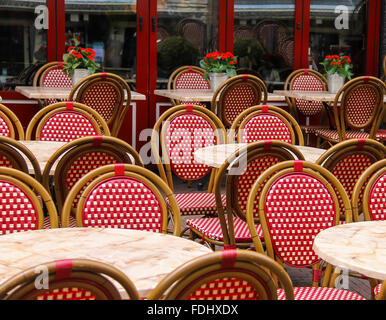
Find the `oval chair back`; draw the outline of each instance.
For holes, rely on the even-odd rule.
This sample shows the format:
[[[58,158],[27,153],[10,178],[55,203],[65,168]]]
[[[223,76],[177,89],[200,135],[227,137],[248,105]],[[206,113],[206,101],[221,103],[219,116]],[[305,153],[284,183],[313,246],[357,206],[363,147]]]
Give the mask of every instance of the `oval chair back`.
[[[4,105],[0,103],[0,136],[3,136],[19,140],[24,140],[24,130],[19,119],[18,118],[15,113],[14,113],[8,108]]]

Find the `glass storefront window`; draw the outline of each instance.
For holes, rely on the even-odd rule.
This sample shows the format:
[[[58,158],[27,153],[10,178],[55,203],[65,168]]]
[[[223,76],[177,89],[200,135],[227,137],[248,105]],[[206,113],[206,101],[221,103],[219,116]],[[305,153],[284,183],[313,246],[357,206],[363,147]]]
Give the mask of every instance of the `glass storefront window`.
[[[6,91],[11,90],[17,85],[30,85],[34,74],[40,66],[47,62],[47,40],[48,18],[48,10],[44,1],[0,0],[0,91]]]
[[[65,0],[65,31],[66,51],[69,46],[78,45],[83,47],[92,48],[96,51],[95,61],[101,63],[103,70],[117,74],[124,78],[128,82],[135,86],[136,72],[136,0],[75,0]]]
[[[219,0],[158,0],[157,5],[157,16],[158,20],[157,27],[157,88],[165,88],[169,77],[173,71],[181,66],[188,65],[199,65],[199,60],[209,52],[218,50],[218,42]]]
[[[275,89],[282,89],[286,78],[293,71],[294,59],[294,31],[295,9],[295,0],[288,1],[284,0],[259,1],[253,0],[234,0],[234,53],[239,59],[238,68],[238,73],[249,73],[257,76],[264,80],[270,92]]]
[[[341,1],[311,0],[310,43],[310,49],[312,60],[309,58],[309,63],[314,70],[324,73],[323,67],[320,63],[326,55],[342,54],[350,57],[353,64],[354,77],[365,74],[366,60],[366,44],[367,32],[366,28],[367,22],[367,1],[359,0]]]

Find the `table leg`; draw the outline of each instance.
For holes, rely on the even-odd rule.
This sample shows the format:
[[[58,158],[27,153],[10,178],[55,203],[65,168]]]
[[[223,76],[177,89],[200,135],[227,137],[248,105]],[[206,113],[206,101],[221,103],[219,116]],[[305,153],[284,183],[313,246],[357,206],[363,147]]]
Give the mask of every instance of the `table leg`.
[[[331,109],[329,107],[328,103],[326,102],[322,102],[327,114],[328,120],[329,121],[330,129],[333,130],[335,129],[333,125],[331,124],[333,123],[331,117],[331,111],[330,113]]]

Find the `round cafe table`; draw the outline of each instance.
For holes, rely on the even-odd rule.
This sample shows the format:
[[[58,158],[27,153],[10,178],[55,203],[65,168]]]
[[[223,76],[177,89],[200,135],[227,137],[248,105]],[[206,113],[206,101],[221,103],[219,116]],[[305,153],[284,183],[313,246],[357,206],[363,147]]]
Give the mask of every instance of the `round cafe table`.
[[[107,263],[116,267],[126,274],[134,283],[141,297],[146,297],[155,287],[163,277],[179,266],[196,257],[212,252],[210,249],[193,241],[170,235],[143,231],[107,228],[58,228],[29,231],[0,236],[0,283],[8,279],[21,271],[39,264],[55,260],[80,258],[91,259]]]
[[[329,263],[333,265],[352,270],[369,277],[381,280],[386,280],[386,221],[368,221],[364,222],[359,222],[340,225],[329,228],[322,231],[314,238],[313,249],[318,256]]]
[[[220,168],[227,158],[236,151],[243,147],[247,145],[246,143],[234,143],[232,144],[223,144],[215,145],[199,149],[194,152],[194,158],[196,162],[210,166],[216,168]],[[316,160],[327,150],[312,147],[302,146],[296,146],[304,156],[305,160],[312,162],[316,162]]]

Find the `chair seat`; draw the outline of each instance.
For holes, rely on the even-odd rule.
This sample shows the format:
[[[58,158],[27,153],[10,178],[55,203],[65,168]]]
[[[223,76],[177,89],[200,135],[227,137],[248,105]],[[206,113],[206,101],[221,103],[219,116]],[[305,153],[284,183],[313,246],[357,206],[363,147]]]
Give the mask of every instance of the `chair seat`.
[[[376,296],[380,294],[382,287],[382,283],[378,285],[374,288],[374,295]]]
[[[203,193],[188,193],[174,194],[177,204],[180,210],[181,215],[216,215],[217,209],[215,198],[215,193],[209,193],[205,192]],[[224,208],[226,205],[226,195],[221,195],[222,201]],[[167,204],[169,202],[167,198],[166,200]]]
[[[338,141],[339,139],[339,135],[337,130],[329,129],[316,129],[314,132],[316,135],[326,139],[331,140]],[[346,131],[346,139],[358,139],[363,138],[365,139],[369,137],[369,133],[358,130],[348,130],[350,131]]]
[[[365,298],[357,294],[350,291],[340,289],[324,287],[294,287],[294,296],[295,300],[366,300]],[[278,300],[285,300],[285,294],[283,289],[277,290]]]
[[[307,134],[311,134],[315,132],[315,130],[320,129],[326,129],[330,128],[328,126],[316,125],[301,125],[300,127],[303,132]]]
[[[47,216],[45,217],[44,218],[43,225],[43,229],[50,229],[51,227],[50,222],[50,218],[51,217]]]
[[[194,230],[196,230],[208,238],[219,241],[223,241],[223,234],[219,218],[215,217],[216,218],[209,218],[187,219],[186,224]],[[247,222],[243,220],[236,216],[237,217],[233,217],[235,237],[236,242],[241,243],[252,242],[251,234],[250,233]],[[257,227],[257,231],[259,238],[263,239],[263,234],[262,229],[260,223]]]

